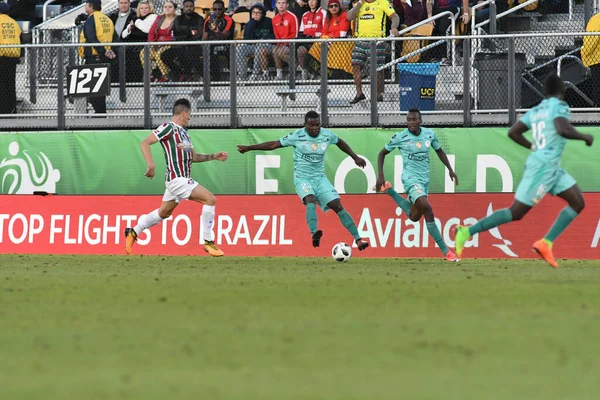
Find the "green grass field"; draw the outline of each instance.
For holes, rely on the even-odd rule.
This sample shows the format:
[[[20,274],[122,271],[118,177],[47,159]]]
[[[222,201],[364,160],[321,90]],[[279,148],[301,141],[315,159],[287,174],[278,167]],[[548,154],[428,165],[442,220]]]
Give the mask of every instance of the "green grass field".
[[[455,265],[436,260],[353,259],[349,264],[335,264],[331,259],[170,257],[30,256],[0,255],[0,390],[2,399],[237,399],[243,400],[318,399],[330,400],[423,399],[465,400],[518,399],[600,399],[600,262],[562,261],[561,268],[553,270],[540,261],[498,260],[467,260]]]

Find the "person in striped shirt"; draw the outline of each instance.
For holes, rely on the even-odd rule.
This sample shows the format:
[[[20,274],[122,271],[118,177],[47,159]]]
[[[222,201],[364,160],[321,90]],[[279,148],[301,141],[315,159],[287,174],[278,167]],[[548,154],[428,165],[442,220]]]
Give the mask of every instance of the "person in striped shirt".
[[[137,226],[125,228],[126,246],[126,253],[130,255],[132,246],[141,232],[161,222],[171,215],[181,200],[192,200],[203,204],[202,215],[202,225],[204,242],[204,250],[212,256],[223,256],[224,252],[218,248],[214,242],[212,230],[214,219],[216,198],[210,191],[198,184],[191,176],[192,163],[216,160],[223,162],[227,160],[228,152],[220,152],[213,154],[200,154],[195,151],[191,142],[190,137],[185,128],[189,122],[191,113],[191,106],[188,99],[179,99],[174,104],[172,121],[161,125],[143,140],[141,144],[142,153],[147,165],[145,176],[151,179],[155,176],[155,166],[151,153],[150,146],[159,142],[164,152],[166,164],[165,184],[166,188],[161,206],[157,209],[140,218]]]

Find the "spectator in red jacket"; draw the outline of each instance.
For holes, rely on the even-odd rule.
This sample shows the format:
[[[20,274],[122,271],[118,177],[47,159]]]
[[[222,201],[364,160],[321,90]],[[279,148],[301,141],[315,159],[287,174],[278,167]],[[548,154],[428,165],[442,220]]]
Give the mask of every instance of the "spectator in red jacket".
[[[288,11],[288,4],[287,0],[277,0],[276,7],[278,12],[272,20],[274,34],[276,39],[296,39],[298,35],[299,29],[298,21],[295,15]],[[280,80],[283,79],[283,62],[289,62],[290,52],[290,43],[278,43],[273,52],[273,56],[276,67],[277,73],[276,79]]]
[[[347,19],[347,13],[341,9],[340,0],[330,0],[329,2],[325,20],[323,26],[323,36],[331,38],[343,38],[347,36],[350,30],[350,23]]]
[[[148,42],[169,42],[173,41],[173,30],[176,13],[176,6],[174,2],[170,0],[167,0],[163,6],[163,14],[158,16],[148,32]],[[166,50],[170,48],[170,46],[151,46],[150,51],[150,62],[155,61],[160,71],[161,75],[158,82],[165,82],[169,80],[169,70],[161,58],[161,54]],[[140,57],[143,67],[144,63],[144,50],[142,50],[140,54]]]
[[[299,39],[321,38],[323,29],[323,23],[327,14],[320,6],[320,0],[308,0],[309,11],[305,12],[301,19]],[[306,55],[313,44],[310,42],[308,43],[299,43],[297,46],[297,52],[298,62],[302,70],[302,79],[304,80],[308,79],[308,71],[306,65]]]

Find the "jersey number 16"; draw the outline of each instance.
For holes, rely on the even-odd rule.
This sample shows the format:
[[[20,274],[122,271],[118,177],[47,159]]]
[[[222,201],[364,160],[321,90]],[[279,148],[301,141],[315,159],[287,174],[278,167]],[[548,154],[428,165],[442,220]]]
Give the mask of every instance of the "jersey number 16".
[[[533,136],[535,147],[537,149],[542,149],[545,147],[546,143],[546,138],[543,132],[545,130],[546,126],[545,122],[543,121],[536,123],[532,124],[532,128]]]

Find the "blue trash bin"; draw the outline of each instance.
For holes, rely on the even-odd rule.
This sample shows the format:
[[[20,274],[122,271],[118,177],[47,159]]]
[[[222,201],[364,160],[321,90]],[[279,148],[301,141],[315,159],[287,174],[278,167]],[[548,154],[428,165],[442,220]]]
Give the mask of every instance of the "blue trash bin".
[[[400,87],[400,111],[407,111],[412,108],[418,108],[423,111],[428,111],[435,110],[436,79],[440,66],[438,63],[403,63],[398,64]]]

